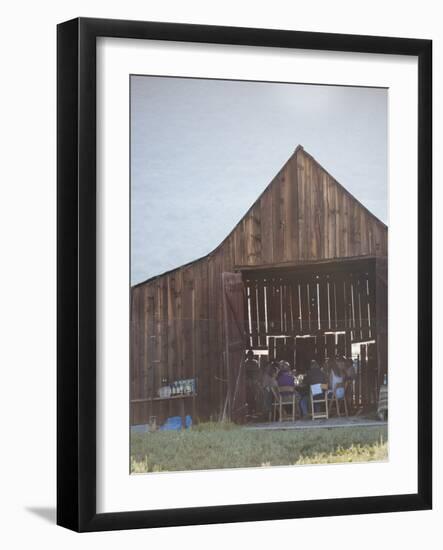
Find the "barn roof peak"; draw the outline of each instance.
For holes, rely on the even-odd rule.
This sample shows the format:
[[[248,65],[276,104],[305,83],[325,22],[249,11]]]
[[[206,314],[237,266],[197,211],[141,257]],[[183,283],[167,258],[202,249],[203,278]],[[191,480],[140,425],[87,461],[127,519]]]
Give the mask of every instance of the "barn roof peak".
[[[276,174],[266,186],[238,222],[221,242],[207,254],[203,256],[160,274],[151,277],[139,283],[133,285],[133,288],[144,284],[160,277],[196,263],[217,253],[242,225],[245,221],[254,216],[254,209],[260,206],[261,202],[273,193],[272,190],[283,185],[283,180],[282,176],[291,164],[299,162],[298,155],[312,163],[323,173],[329,177],[330,182],[341,190],[343,194],[348,196],[351,201],[360,209],[364,211],[377,225],[386,230],[387,226],[378,218],[341,184],[318,162],[316,158],[306,151],[302,145],[298,144],[290,156],[279,169]],[[312,181],[309,181],[309,185],[305,189],[309,188]],[[304,161],[300,160],[301,164]]]

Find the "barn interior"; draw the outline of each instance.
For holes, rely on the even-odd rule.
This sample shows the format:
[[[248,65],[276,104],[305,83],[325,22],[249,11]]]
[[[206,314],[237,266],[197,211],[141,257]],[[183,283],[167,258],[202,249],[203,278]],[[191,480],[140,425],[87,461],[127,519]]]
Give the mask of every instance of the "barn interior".
[[[246,347],[252,350],[262,369],[272,361],[287,361],[298,375],[306,373],[313,358],[322,366],[327,359],[341,356],[354,359],[357,376],[352,388],[352,404],[355,410],[375,406],[381,385],[387,370],[386,324],[387,314],[387,289],[386,262],[378,256],[309,263],[297,266],[248,268],[242,271],[246,294],[245,313],[247,334]]]

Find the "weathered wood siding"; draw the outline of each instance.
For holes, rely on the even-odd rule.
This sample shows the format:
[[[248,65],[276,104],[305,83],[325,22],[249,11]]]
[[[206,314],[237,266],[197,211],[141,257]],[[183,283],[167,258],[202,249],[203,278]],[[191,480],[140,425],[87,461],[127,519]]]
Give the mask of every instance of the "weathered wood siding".
[[[170,415],[175,413],[176,402],[157,404],[155,414],[149,402],[138,401],[154,396],[165,375],[169,380],[198,377],[198,397],[196,403],[188,400],[189,413],[205,418],[218,415],[222,408],[226,392],[226,377],[224,355],[222,284],[222,272],[231,272],[241,267],[250,266],[293,265],[321,260],[369,256],[387,256],[387,228],[352,196],[307,153],[299,146],[291,157],[258,199],[225,240],[208,256],[131,288],[131,424],[146,423],[151,414]]]

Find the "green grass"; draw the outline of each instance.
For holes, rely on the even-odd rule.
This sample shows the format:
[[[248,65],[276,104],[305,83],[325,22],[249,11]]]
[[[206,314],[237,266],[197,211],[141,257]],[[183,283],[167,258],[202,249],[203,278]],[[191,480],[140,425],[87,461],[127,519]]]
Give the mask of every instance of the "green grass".
[[[341,428],[318,428],[310,430],[247,430],[232,424],[224,424],[209,423],[199,425],[190,430],[179,432],[136,433],[131,435],[131,472],[136,473],[167,471],[176,471],[255,467],[286,465],[378,461],[387,459],[387,433],[386,426],[351,427]]]

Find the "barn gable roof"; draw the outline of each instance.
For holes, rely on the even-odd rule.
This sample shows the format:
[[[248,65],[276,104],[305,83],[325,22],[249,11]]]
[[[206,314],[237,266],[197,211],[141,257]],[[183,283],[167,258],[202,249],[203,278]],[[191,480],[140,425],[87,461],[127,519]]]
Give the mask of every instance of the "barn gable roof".
[[[280,169],[276,175],[266,187],[239,221],[220,244],[207,254],[197,259],[162,273],[149,278],[133,286],[135,288],[155,280],[166,275],[173,273],[178,270],[186,268],[213,256],[233,237],[234,233],[240,229],[251,214],[260,204],[264,197],[271,193],[273,188],[277,185],[282,185],[282,176],[288,168],[290,164],[297,161],[297,157],[306,159],[310,162],[324,175],[332,182],[335,187],[341,191],[358,210],[366,215],[383,232],[387,232],[387,226],[356,198],[327,171],[314,157],[304,150],[303,145],[298,145],[292,154]],[[309,192],[313,192],[310,188]]]

